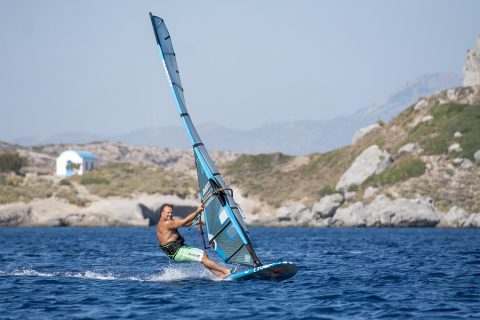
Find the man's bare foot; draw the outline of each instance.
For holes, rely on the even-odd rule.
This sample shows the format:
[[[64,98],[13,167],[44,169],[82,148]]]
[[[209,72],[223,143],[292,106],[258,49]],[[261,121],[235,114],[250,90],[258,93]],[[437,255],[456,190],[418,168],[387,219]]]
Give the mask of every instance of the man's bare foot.
[[[236,265],[235,267],[229,268],[231,269],[226,269],[226,270],[220,277],[219,275],[220,279],[224,279],[225,278],[232,274],[236,273],[237,269]]]

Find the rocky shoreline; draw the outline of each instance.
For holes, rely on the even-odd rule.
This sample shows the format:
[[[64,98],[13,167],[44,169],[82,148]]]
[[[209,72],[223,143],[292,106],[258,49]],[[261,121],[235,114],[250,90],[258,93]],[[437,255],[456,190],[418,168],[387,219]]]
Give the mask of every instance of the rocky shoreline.
[[[0,206],[0,227],[116,227],[120,226],[135,227],[147,227],[152,224],[152,217],[147,214],[150,212],[149,208],[159,208],[164,202],[175,203],[177,206],[189,209],[195,207],[196,203],[193,199],[182,199],[176,196],[164,195],[149,195],[144,194],[129,198],[111,197],[98,199],[94,201],[87,207],[81,207],[67,203],[65,200],[54,198],[40,199],[32,201],[28,203],[14,203]]]
[[[276,214],[267,218],[253,219],[250,224],[258,226],[293,227],[431,227],[454,228],[475,228],[480,227],[480,213],[469,213],[461,208],[454,206],[447,212],[443,212],[435,207],[430,199],[413,199],[399,198],[392,200],[383,195],[379,195],[370,203],[355,202],[347,206],[344,205],[345,201],[344,196],[340,193],[324,197],[310,208],[302,204],[298,204],[291,207],[284,207],[277,210]]]
[[[246,213],[246,223],[251,226],[272,227],[431,227],[454,228],[475,228],[480,227],[480,213],[469,213],[463,209],[455,206],[445,213],[437,209],[430,199],[413,199],[399,198],[392,200],[381,194],[368,204],[357,201],[346,206],[344,194],[338,193],[324,197],[310,208],[300,203],[287,207],[282,207],[272,212],[272,207],[267,211],[255,214]],[[147,227],[155,224],[158,218],[158,209],[164,202],[175,203],[178,215],[183,216],[193,210],[199,204],[197,199],[182,199],[175,196],[155,195],[140,195],[133,198],[122,198],[114,197],[93,201],[90,206],[84,208],[69,204],[63,200],[54,198],[35,200],[29,203],[16,203],[0,206],[0,226],[5,227],[117,227],[121,226],[134,227]],[[259,203],[248,200],[244,205],[245,208],[259,207]]]

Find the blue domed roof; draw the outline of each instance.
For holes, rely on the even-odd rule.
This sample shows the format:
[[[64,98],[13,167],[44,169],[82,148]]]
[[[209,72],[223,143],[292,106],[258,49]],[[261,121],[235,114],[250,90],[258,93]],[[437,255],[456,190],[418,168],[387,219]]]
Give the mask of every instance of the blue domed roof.
[[[86,160],[94,160],[98,159],[96,157],[92,152],[87,151],[71,150],[77,153],[80,157]]]

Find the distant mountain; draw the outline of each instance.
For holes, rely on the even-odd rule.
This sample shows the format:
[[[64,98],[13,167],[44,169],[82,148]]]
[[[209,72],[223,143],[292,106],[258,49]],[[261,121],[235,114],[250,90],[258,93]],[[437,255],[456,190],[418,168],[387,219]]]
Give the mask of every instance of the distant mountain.
[[[110,140],[109,136],[105,135],[94,134],[85,132],[66,132],[62,133],[45,136],[35,137],[27,136],[18,138],[10,141],[10,142],[21,145],[26,146],[38,145],[49,144],[68,144],[72,143],[83,144],[95,141],[99,141]]]
[[[436,73],[423,75],[407,83],[391,94],[368,107],[360,110],[351,115],[332,119],[327,121],[298,121],[286,123],[273,123],[254,129],[246,131],[231,129],[214,124],[203,124],[198,127],[199,133],[207,146],[211,150],[229,150],[239,153],[247,153],[252,154],[278,152],[296,155],[327,151],[350,144],[353,134],[359,129],[380,120],[388,121],[421,97],[429,96],[442,89],[458,87],[462,85],[462,77],[457,74]],[[22,138],[10,142],[24,145],[32,145],[50,143],[85,143],[102,140],[112,140],[134,145],[155,146],[173,148],[186,148],[190,147],[185,131],[180,125],[176,127],[146,128],[132,131],[122,135],[106,136],[75,132],[60,134],[39,139],[31,138]]]
[[[381,119],[387,122],[422,96],[428,96],[443,89],[461,86],[462,80],[461,75],[439,73],[420,76],[416,79],[407,83],[396,91],[367,108],[361,109],[352,115],[336,118],[326,121],[297,121],[285,123],[273,123],[254,129],[245,131],[230,129],[214,124],[205,124],[198,127],[198,131],[208,148],[214,150],[228,150],[250,154],[280,152],[297,155],[328,151],[351,143],[352,136],[358,129],[371,124]],[[183,127],[169,127],[167,128],[149,128],[137,130],[121,136],[113,137],[113,140],[121,141],[129,144],[183,148],[190,147]]]
[[[389,121],[413,103],[420,97],[427,97],[443,89],[459,87],[462,86],[463,79],[459,74],[441,73],[436,73],[434,74],[428,74],[419,76],[414,80],[407,83],[401,87],[396,91],[367,108],[359,110],[354,116],[358,116],[372,120],[376,120],[381,119],[385,121]]]

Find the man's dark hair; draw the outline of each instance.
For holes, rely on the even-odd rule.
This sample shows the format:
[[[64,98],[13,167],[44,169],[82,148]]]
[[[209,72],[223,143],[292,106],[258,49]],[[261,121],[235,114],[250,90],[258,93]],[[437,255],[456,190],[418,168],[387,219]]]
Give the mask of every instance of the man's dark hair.
[[[174,205],[169,203],[164,203],[160,208],[159,213],[160,211],[160,219],[162,214],[162,213],[165,207],[169,207],[173,209],[174,207]]]

